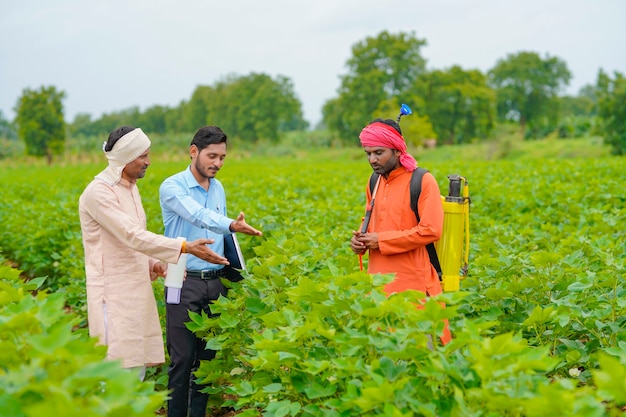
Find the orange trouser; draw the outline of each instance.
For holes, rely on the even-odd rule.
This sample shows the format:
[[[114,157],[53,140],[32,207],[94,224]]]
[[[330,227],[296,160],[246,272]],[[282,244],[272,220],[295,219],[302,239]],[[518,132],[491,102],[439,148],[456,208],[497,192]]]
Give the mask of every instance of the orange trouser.
[[[435,294],[430,294],[423,289],[418,288],[414,288],[414,285],[409,285],[409,282],[402,280],[397,279],[392,282],[386,285],[384,289],[387,296],[390,296],[391,294],[411,289],[424,292],[428,295],[437,295]],[[451,333],[449,327],[449,321],[446,319],[444,319],[444,328],[442,333],[439,338],[444,346],[452,340]],[[418,304],[416,308],[423,308],[422,304]],[[445,308],[445,303],[440,304]],[[441,293],[441,289],[440,289],[437,294]],[[422,300],[422,302],[426,302],[426,300]]]

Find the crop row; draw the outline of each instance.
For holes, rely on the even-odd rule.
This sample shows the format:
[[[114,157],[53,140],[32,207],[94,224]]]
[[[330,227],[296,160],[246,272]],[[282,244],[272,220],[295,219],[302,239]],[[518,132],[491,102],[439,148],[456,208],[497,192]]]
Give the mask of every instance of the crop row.
[[[195,330],[208,337],[213,347],[222,351],[223,359],[205,364],[200,374],[235,406],[244,410],[264,409],[267,415],[315,415],[416,413],[426,415],[606,415],[624,406],[626,351],[626,291],[624,280],[626,199],[622,193],[623,159],[571,160],[544,160],[481,162],[460,161],[428,164],[445,194],[447,173],[460,173],[469,179],[472,198],[470,276],[462,282],[462,293],[444,295],[449,308],[442,311],[434,301],[423,311],[408,308],[416,295],[407,294],[386,300],[376,288],[389,277],[370,277],[359,271],[358,261],[347,246],[351,230],[356,229],[363,214],[364,191],[369,169],[362,154],[340,158],[307,157],[228,160],[219,176],[226,188],[230,213],[244,211],[249,223],[265,231],[263,238],[240,237],[249,268],[247,279],[234,287],[230,298],[217,303],[223,314],[215,321],[194,317]],[[99,167],[77,165],[64,167],[0,168],[0,255],[33,276],[48,276],[45,286],[65,295],[68,306],[83,316],[84,278],[76,200]],[[162,231],[157,191],[161,180],[185,166],[181,163],[155,161],[139,184],[151,231]],[[450,317],[455,343],[432,351],[422,348],[441,317]],[[157,297],[162,299],[162,288],[156,285]]]

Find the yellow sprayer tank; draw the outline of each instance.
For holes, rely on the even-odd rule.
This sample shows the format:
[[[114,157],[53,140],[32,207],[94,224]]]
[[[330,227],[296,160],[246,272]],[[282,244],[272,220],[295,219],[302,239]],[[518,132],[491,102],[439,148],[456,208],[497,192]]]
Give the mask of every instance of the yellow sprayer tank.
[[[442,280],[443,290],[447,292],[460,290],[460,280],[466,277],[468,270],[469,244],[469,207],[470,203],[468,181],[463,177],[455,174],[447,176],[450,182],[449,196],[442,196],[444,215],[444,224],[441,239],[434,243],[442,271]]]

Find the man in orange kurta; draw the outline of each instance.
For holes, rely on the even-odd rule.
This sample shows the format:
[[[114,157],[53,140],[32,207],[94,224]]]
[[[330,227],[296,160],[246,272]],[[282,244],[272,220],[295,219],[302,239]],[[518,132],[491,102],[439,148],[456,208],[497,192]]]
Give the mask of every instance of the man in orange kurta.
[[[412,173],[417,167],[415,159],[406,152],[406,146],[398,124],[392,120],[376,119],[362,130],[360,139],[369,162],[373,169],[379,176],[379,180],[374,189],[373,195],[367,186],[367,208],[371,207],[372,198],[375,197],[369,225],[366,233],[354,232],[350,242],[352,250],[360,255],[369,250],[368,272],[384,274],[395,273],[395,279],[383,288],[387,295],[411,289],[421,291],[430,296],[441,294],[442,288],[437,273],[430,261],[426,246],[440,239],[443,227],[444,214],[439,187],[431,173],[425,173],[422,179],[422,187],[418,202],[419,224],[410,205],[410,184]],[[441,339],[444,344],[448,343],[451,337],[447,322]]]

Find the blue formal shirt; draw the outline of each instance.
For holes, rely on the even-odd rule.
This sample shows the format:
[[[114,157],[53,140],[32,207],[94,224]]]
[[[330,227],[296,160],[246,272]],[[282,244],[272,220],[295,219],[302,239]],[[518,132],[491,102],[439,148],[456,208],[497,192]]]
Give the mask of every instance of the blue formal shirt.
[[[214,243],[209,246],[213,251],[222,256],[224,255],[224,242],[223,235],[231,233],[229,227],[234,220],[226,217],[226,200],[223,185],[216,179],[211,177],[208,191],[199,185],[192,173],[189,166],[187,169],[168,178],[161,184],[159,192],[161,206],[165,229],[165,236],[172,237],[185,237],[188,242],[201,238],[215,239]],[[211,264],[188,253],[187,260],[187,270],[215,270],[223,268],[223,265]]]

